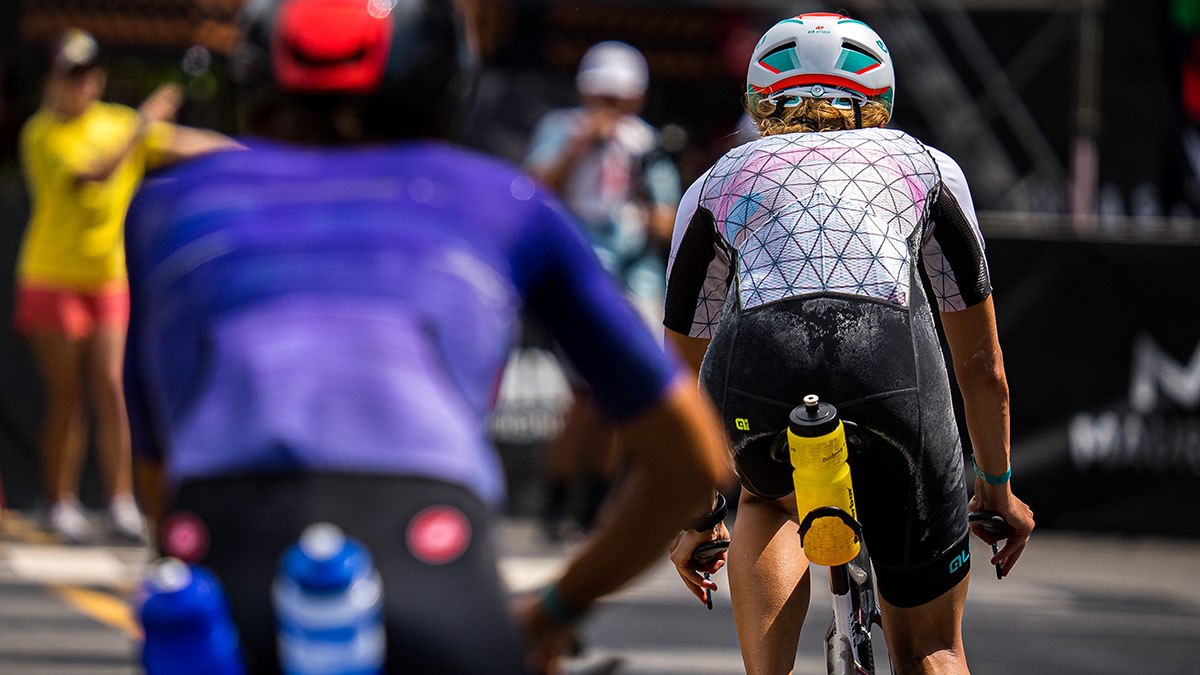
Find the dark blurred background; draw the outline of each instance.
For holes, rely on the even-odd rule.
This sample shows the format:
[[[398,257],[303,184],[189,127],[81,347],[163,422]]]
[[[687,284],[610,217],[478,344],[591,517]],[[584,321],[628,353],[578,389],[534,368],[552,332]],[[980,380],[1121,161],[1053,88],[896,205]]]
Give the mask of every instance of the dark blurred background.
[[[1200,0],[922,0],[814,2],[683,0],[658,2],[473,0],[485,64],[466,143],[508,159],[520,160],[535,122],[547,111],[575,102],[574,70],[587,47],[606,38],[625,41],[643,50],[650,64],[651,86],[644,118],[660,129],[687,185],[740,138],[735,137],[748,55],[764,29],[781,18],[806,11],[841,11],[871,24],[887,41],[898,71],[894,124],[957,158],[971,183],[988,249],[1011,388],[1016,492],[1034,507],[1040,526],[1200,536],[1200,292],[1200,11]],[[0,471],[10,506],[37,503],[36,438],[41,393],[27,349],[11,332],[11,272],[29,208],[15,152],[20,125],[36,109],[50,41],[69,25],[89,30],[100,42],[108,75],[106,99],[135,106],[157,83],[184,82],[189,97],[178,120],[237,134],[239,109],[224,72],[240,0],[11,0],[0,6],[0,270],[0,312],[7,324],[0,332]],[[532,511],[540,499],[536,462],[556,424],[527,425],[515,417],[548,418],[535,402],[498,411],[509,417],[494,426],[511,473],[514,512]],[[92,470],[83,498],[94,502],[99,495]]]

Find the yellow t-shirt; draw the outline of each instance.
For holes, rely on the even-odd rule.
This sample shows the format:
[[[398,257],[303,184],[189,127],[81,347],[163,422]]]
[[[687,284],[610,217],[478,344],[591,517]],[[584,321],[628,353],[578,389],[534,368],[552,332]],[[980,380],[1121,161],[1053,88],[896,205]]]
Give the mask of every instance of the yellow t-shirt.
[[[123,240],[123,226],[128,206],[147,168],[152,168],[162,161],[162,152],[170,142],[171,126],[164,123],[154,124],[106,180],[76,184],[74,178],[120,150],[136,130],[137,112],[124,106],[96,101],[79,117],[63,122],[45,107],[33,115],[22,128],[20,140],[21,160],[32,202],[32,211],[18,260],[17,277],[19,281],[45,284],[87,292],[126,277]]]

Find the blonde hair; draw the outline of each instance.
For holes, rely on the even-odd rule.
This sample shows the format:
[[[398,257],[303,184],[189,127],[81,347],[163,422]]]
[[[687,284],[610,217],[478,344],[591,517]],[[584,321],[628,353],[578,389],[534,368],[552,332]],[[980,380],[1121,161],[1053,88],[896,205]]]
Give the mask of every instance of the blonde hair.
[[[800,104],[793,107],[786,107],[777,114],[777,107],[783,105],[757,95],[747,95],[745,105],[748,112],[757,125],[762,136],[789,133],[835,131],[855,128],[854,111],[835,107],[828,99],[802,98]],[[886,109],[880,102],[868,101],[861,104],[861,128],[884,127],[891,118]]]

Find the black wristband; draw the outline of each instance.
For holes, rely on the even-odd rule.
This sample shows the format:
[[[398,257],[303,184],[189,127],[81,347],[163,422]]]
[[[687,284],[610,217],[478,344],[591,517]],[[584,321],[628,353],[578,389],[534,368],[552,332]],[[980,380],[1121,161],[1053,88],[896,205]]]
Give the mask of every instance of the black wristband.
[[[716,495],[715,504],[712,510],[699,518],[692,523],[692,529],[698,532],[705,532],[714,528],[725,519],[728,511],[726,498],[719,492]]]

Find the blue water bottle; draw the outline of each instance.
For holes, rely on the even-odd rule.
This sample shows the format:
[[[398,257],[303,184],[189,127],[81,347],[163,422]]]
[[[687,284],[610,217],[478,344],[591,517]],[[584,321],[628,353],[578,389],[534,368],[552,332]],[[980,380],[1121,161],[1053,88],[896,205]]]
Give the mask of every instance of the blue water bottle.
[[[142,663],[148,675],[244,675],[246,671],[240,650],[237,632],[231,617],[227,600],[217,579],[212,573],[202,567],[190,566],[175,558],[162,558],[150,567],[140,591],[141,599],[139,614],[145,636],[142,654]]]
[[[369,553],[361,543],[345,535],[337,526],[327,523],[316,523],[308,527],[297,542],[284,551],[272,590],[277,625],[278,649],[282,671],[287,675],[372,675],[384,671],[386,643],[382,615],[382,584]]]

